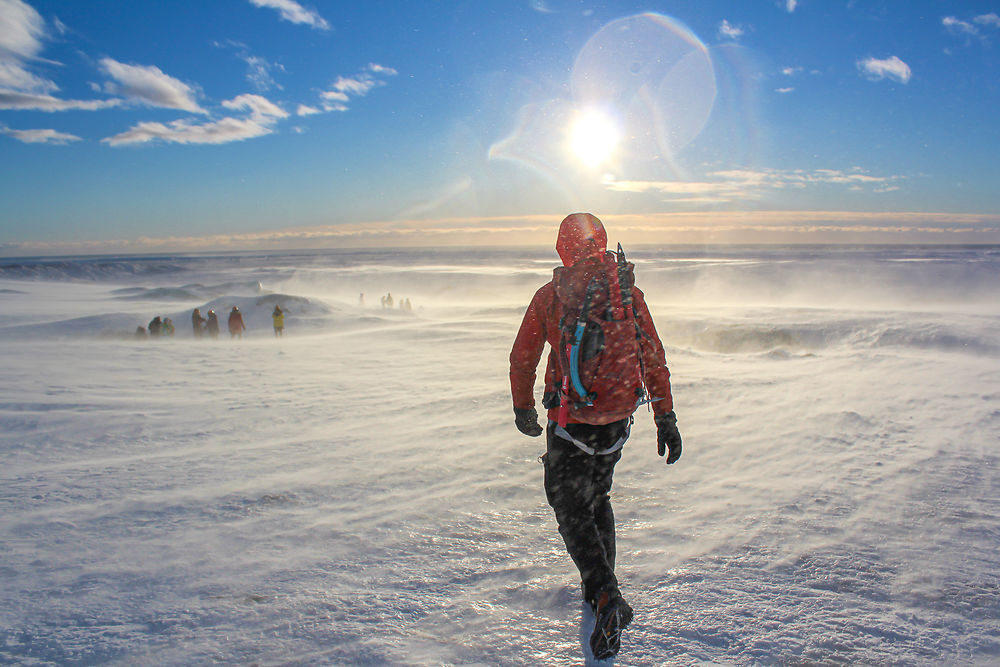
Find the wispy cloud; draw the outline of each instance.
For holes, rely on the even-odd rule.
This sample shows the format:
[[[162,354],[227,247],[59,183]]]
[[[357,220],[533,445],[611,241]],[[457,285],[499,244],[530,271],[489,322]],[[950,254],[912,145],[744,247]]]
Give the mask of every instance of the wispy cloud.
[[[24,143],[63,145],[75,141],[81,141],[80,137],[70,134],[57,131],[53,129],[41,129],[19,130],[12,129],[0,124],[0,134],[4,134]]]
[[[788,66],[790,67],[784,67],[781,71],[783,75],[791,77],[791,76],[795,76],[799,74],[803,71],[803,67],[794,67]]]
[[[232,100],[224,101],[221,105],[227,109],[249,111],[253,117],[262,118],[287,118],[289,114],[275,104],[261,96],[252,94],[244,94],[236,97]]]
[[[190,86],[166,74],[155,66],[128,65],[109,58],[105,58],[100,61],[102,70],[115,81],[104,84],[108,93],[120,95],[132,101],[151,106],[175,109],[196,113],[206,113],[196,101],[196,91]]]
[[[964,20],[954,16],[946,16],[942,18],[941,23],[950,34],[966,38],[966,43],[970,44],[973,37],[984,43],[989,41],[989,31],[1000,27],[1000,17],[995,12],[976,16],[970,20]]]
[[[0,0],[0,87],[22,92],[48,93],[58,89],[57,85],[51,80],[38,76],[29,70],[28,63],[37,57],[43,47],[43,41],[46,37],[45,24],[41,16],[34,8],[20,0]]]
[[[789,188],[800,189],[821,185],[839,185],[854,189],[871,188],[873,192],[882,192],[897,188],[892,184],[900,179],[896,176],[873,176],[860,169],[847,171],[831,169],[805,170],[763,170],[736,169],[716,171],[706,174],[706,179],[698,181],[621,181],[608,178],[604,183],[606,187],[614,191],[629,192],[656,192],[666,200],[675,203],[729,203],[761,200],[773,191]]]
[[[791,13],[796,9],[798,4],[798,0],[785,0],[785,7],[788,12]]]
[[[996,28],[1000,28],[1000,16],[995,13],[990,13],[975,17],[974,20],[977,24]]]
[[[141,122],[125,132],[102,140],[112,146],[123,146],[158,141],[181,144],[224,144],[271,134],[278,120],[288,117],[288,113],[268,100],[258,95],[245,94],[221,103],[228,110],[249,112],[245,118],[227,117],[219,120],[201,123],[183,119],[164,124],[157,122]]]
[[[975,35],[978,34],[978,30],[976,26],[966,21],[961,20],[953,16],[947,16],[942,19],[942,24],[951,32],[957,34]]]
[[[255,89],[261,92],[266,92],[274,88],[281,90],[282,86],[276,82],[272,74],[274,70],[281,71],[284,69],[282,65],[269,62],[264,58],[247,54],[243,54],[242,58],[248,67],[247,74],[247,80],[253,85]]]
[[[33,110],[52,112],[75,110],[96,110],[119,106],[123,100],[68,100],[59,98],[51,94],[59,89],[56,83],[31,71],[29,64],[39,60],[47,34],[44,20],[35,9],[21,0],[0,0],[0,109]],[[57,19],[56,24],[57,30],[63,31],[65,27]]]
[[[257,7],[274,9],[278,11],[282,19],[297,24],[304,24],[317,29],[328,30],[330,27],[327,21],[320,16],[315,10],[307,9],[293,0],[249,0],[251,4]]]
[[[347,104],[351,98],[364,96],[374,88],[386,85],[385,77],[397,76],[397,71],[393,68],[370,62],[359,74],[349,77],[339,76],[329,89],[320,94],[324,111],[344,111],[348,109]]]
[[[904,84],[908,83],[912,75],[910,67],[896,55],[885,59],[877,59],[873,57],[858,61],[858,67],[866,76],[872,80],[892,79]]]
[[[65,100],[49,95],[18,92],[0,89],[0,109],[35,110],[53,112],[73,110],[84,110],[91,111],[119,106],[123,103],[121,99],[97,100]]]
[[[781,94],[787,94],[792,92],[796,89],[793,87],[780,87],[782,88],[777,88],[776,91],[777,92]]]
[[[221,144],[244,140],[266,135],[272,132],[271,127],[252,118],[239,119],[233,118],[225,118],[218,121],[198,124],[187,120],[178,120],[167,124],[156,122],[141,122],[126,132],[101,140],[112,146],[119,146],[146,143],[159,140],[170,143],[189,144]]]
[[[735,40],[742,36],[745,32],[743,28],[729,23],[728,20],[723,20],[718,29],[718,34],[720,38],[732,39]]]
[[[252,54],[247,44],[234,40],[217,41],[213,44],[220,49],[233,49],[239,59],[247,64],[246,80],[259,92],[266,92],[272,89],[283,89],[273,75],[284,71],[284,66],[279,63],[273,63],[262,57]]]

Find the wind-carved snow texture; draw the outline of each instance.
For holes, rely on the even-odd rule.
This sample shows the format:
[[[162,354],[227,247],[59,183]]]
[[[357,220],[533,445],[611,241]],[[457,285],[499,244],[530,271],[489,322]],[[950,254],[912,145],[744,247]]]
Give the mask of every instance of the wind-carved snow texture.
[[[349,252],[0,262],[0,662],[19,664],[122,664],[579,665],[585,662],[579,584],[542,491],[541,442],[514,430],[507,377],[509,348],[529,297],[551,274],[555,252],[475,251]],[[1000,449],[1000,303],[995,299],[1000,255],[994,248],[712,249],[636,249],[637,277],[667,348],[685,454],[670,468],[657,457],[652,417],[641,410],[617,468],[612,495],[618,526],[618,576],[636,615],[614,665],[775,664],[988,664],[1000,661]],[[189,312],[214,308],[222,321],[233,304],[242,309],[249,330],[243,340],[192,338]],[[156,315],[171,317],[178,331],[172,339],[136,340],[130,335]],[[274,339],[269,317],[276,302],[286,310],[285,337]],[[398,305],[382,310],[379,297],[390,291]]]

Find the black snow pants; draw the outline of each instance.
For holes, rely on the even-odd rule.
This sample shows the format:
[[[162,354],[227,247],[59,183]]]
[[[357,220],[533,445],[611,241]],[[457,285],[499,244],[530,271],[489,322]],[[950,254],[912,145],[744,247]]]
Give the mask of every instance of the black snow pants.
[[[560,533],[568,551],[581,575],[584,599],[591,603],[602,589],[617,588],[618,584],[614,571],[616,553],[615,538],[615,522],[609,496],[614,468],[621,455],[621,449],[606,455],[591,455],[554,433],[555,424],[549,423],[547,430],[547,450],[544,458],[544,483],[547,500],[554,511]],[[611,446],[626,432],[628,419],[606,425],[570,424],[565,427],[569,434],[597,451],[601,451]]]

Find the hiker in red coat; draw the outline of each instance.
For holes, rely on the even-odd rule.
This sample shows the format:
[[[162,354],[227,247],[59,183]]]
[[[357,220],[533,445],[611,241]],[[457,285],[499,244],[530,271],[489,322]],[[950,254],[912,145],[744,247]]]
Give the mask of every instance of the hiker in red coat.
[[[641,403],[651,404],[657,430],[658,452],[670,465],[679,459],[683,445],[677,427],[664,351],[641,291],[634,284],[633,265],[625,261],[624,253],[607,252],[607,234],[599,218],[585,212],[568,215],[560,225],[556,248],[564,266],[555,269],[553,279],[537,290],[528,307],[510,353],[510,379],[516,428],[530,437],[541,435],[533,392],[537,367],[546,343],[550,345],[545,371],[543,405],[548,411],[544,465],[544,488],[567,549],[581,575],[584,600],[592,607],[597,621],[590,645],[596,657],[609,657],[618,651],[618,632],[632,620],[632,609],[622,598],[614,571],[616,553],[614,518],[609,496],[614,468],[630,430],[633,413]]]
[[[244,324],[243,319],[238,307],[234,306],[231,311],[228,318],[228,327],[232,337],[242,337],[242,333],[246,328]]]

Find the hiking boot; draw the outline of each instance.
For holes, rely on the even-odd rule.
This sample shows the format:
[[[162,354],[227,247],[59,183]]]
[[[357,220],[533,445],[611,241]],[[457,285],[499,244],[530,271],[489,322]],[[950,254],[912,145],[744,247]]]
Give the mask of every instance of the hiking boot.
[[[620,650],[620,632],[631,623],[633,616],[633,611],[617,591],[603,591],[598,596],[594,605],[595,621],[595,626],[589,642],[592,653],[595,659],[602,660],[614,657]]]

